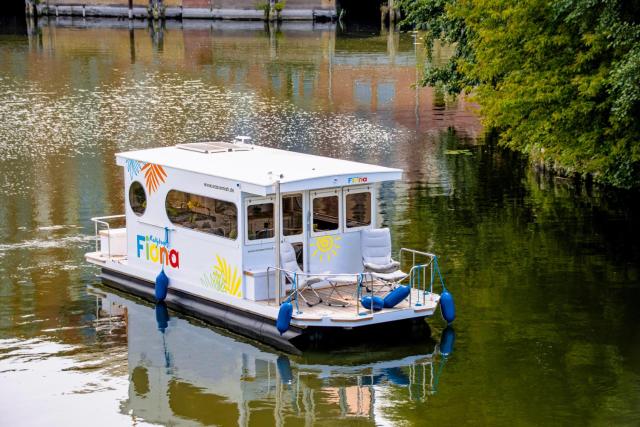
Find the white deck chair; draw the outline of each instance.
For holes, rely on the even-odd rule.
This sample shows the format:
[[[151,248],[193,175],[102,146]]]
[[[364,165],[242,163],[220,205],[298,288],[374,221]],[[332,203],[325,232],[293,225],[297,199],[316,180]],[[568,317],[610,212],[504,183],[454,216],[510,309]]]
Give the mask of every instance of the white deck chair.
[[[382,228],[380,229],[367,229],[361,231],[361,250],[365,272],[370,272],[372,276],[390,284],[396,283],[401,280],[407,277],[407,274],[400,270],[400,263],[392,259],[391,254],[391,240],[390,233],[388,228]]]
[[[315,291],[311,285],[322,281],[322,278],[311,278],[304,274],[297,261],[295,249],[291,243],[285,241],[281,243],[280,262],[281,263],[280,268],[284,270],[283,272],[292,284],[294,280],[294,274],[298,273],[296,281],[297,290],[298,294],[309,307],[319,304],[323,301],[319,294]],[[308,301],[305,297],[302,291],[306,290],[309,289],[317,297],[318,301],[313,303]]]

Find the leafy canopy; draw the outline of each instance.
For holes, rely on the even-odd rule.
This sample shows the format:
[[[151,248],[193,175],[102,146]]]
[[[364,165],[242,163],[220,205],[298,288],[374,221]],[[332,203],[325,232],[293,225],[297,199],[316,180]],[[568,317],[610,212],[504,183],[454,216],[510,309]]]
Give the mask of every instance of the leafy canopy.
[[[427,68],[421,84],[444,87],[450,93],[469,92],[480,105],[484,123],[489,129],[498,131],[500,144],[528,154],[532,160],[570,173],[591,174],[599,181],[625,188],[640,186],[640,24],[640,1],[599,0],[398,0],[406,16],[404,23],[424,32],[429,51],[437,38],[455,46],[454,54],[444,66]]]

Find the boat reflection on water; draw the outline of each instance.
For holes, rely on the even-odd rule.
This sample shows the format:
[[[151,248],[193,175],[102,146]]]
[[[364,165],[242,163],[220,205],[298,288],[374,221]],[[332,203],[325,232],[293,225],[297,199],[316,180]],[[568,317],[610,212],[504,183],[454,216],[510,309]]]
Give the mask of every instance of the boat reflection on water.
[[[170,315],[164,305],[152,306],[125,294],[120,294],[102,286],[90,287],[90,292],[96,296],[97,316],[123,321],[127,330],[129,386],[128,399],[120,404],[121,412],[148,422],[172,425],[211,424],[226,425],[276,425],[295,420],[309,424],[338,417],[373,424],[386,423],[384,407],[392,404],[387,400],[401,389],[409,400],[426,400],[437,391],[438,380],[447,358],[440,351],[440,345],[431,339],[389,345],[380,343],[357,347],[343,347],[329,352],[320,350],[308,351],[299,356],[291,356],[189,319]],[[442,343],[450,354],[453,344],[451,330]]]

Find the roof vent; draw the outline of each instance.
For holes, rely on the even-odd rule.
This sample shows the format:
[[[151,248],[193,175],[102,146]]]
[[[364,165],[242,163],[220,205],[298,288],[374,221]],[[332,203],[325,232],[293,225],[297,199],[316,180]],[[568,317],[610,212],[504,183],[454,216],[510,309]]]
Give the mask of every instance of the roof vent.
[[[237,144],[243,144],[241,145],[248,144],[253,145],[252,141],[251,143],[252,138],[248,136],[236,136],[234,139],[234,143]]]
[[[228,152],[247,151],[251,150],[253,148],[247,147],[241,147],[236,144],[229,143],[225,142],[196,142],[198,143],[177,144],[176,148],[207,154]]]

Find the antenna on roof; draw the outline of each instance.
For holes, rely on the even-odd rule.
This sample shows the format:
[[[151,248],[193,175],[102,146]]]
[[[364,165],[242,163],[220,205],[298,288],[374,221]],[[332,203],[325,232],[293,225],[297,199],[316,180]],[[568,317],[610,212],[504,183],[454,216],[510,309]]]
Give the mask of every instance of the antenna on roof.
[[[236,136],[234,139],[234,143],[239,144],[253,144],[250,142],[252,138],[248,136]]]

